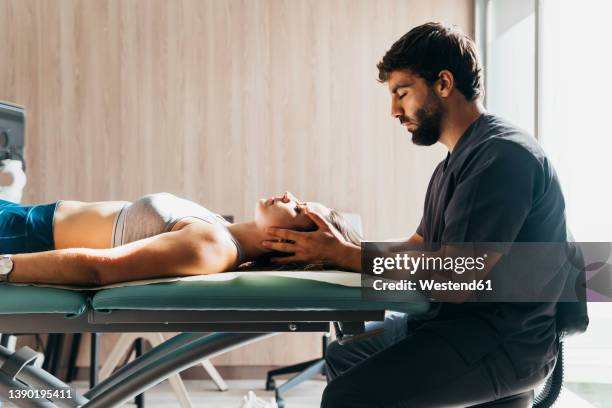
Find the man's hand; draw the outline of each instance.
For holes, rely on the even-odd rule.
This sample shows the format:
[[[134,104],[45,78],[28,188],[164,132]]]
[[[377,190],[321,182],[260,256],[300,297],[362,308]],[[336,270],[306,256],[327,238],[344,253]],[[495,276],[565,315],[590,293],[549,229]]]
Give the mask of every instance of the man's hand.
[[[281,264],[294,262],[307,263],[322,263],[327,266],[346,267],[342,261],[345,253],[349,247],[356,247],[352,244],[347,242],[337,230],[322,216],[318,213],[306,207],[304,211],[317,226],[318,230],[310,232],[302,232],[278,228],[268,228],[266,232],[282,241],[272,240],[267,240],[262,242],[262,246],[277,251],[282,252],[293,253],[290,256],[273,258],[272,262]]]

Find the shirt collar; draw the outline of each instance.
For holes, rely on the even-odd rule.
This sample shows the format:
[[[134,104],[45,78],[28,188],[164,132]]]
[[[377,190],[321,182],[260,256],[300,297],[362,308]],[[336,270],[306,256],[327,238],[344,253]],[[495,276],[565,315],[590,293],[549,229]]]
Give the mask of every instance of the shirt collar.
[[[455,157],[459,156],[459,153],[462,151],[473,142],[473,138],[472,135],[487,115],[488,113],[484,112],[479,115],[479,117],[470,124],[459,139],[452,152],[448,152],[447,157],[445,161],[444,169],[446,170],[452,161],[453,163]]]

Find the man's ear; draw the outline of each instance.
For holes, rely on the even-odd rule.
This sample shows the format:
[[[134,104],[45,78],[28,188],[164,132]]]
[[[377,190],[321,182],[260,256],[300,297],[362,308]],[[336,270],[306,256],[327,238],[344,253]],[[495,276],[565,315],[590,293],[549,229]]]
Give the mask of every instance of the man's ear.
[[[454,76],[450,71],[446,70],[440,71],[438,79],[435,86],[437,92],[440,97],[447,97],[451,94],[454,87]]]

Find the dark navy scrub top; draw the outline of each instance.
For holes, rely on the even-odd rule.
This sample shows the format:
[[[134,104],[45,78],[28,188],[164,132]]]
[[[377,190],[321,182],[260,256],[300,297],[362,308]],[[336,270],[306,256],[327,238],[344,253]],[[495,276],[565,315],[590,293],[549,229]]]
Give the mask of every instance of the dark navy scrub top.
[[[49,204],[24,206],[10,201],[0,200],[0,254],[13,254],[54,250],[53,223],[57,202]]]
[[[494,115],[484,113],[465,131],[452,152],[436,168],[430,181],[425,200],[423,217],[416,232],[428,243],[488,242],[565,242],[567,237],[564,199],[556,173],[541,147],[533,137]],[[462,304],[441,303],[436,317],[420,325],[419,329],[437,333],[453,344],[468,363],[473,363],[500,346],[509,354],[518,377],[523,378],[546,366],[554,365],[557,353],[555,326],[555,303],[483,303],[467,302]]]

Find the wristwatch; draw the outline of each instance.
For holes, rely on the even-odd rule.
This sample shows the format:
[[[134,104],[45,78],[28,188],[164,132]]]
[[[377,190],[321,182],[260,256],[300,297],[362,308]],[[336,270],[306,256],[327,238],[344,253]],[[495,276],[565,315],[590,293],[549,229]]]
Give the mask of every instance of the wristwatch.
[[[13,270],[14,264],[12,259],[12,255],[8,254],[4,255],[0,255],[0,283],[3,282],[7,282],[10,274]]]

